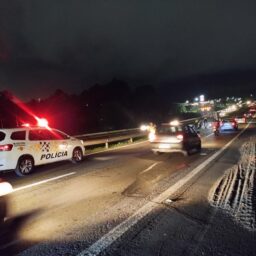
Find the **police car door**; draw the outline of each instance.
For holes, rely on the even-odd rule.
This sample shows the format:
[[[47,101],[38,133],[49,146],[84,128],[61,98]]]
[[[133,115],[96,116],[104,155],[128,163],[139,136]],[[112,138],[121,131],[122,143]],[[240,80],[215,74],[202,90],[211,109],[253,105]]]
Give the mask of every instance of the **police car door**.
[[[47,137],[46,139],[46,134],[44,133],[45,129],[30,129],[29,132],[28,138],[29,148],[30,153],[33,157],[36,165],[44,164],[48,162],[46,158],[46,154],[48,154],[50,149],[50,140],[49,142]]]
[[[71,159],[72,157],[72,152],[73,148],[72,144],[70,140],[70,136],[58,130],[53,129],[51,130],[53,137],[54,135],[54,142],[57,148],[57,158],[59,158],[59,160]]]
[[[35,165],[37,165],[49,163],[57,161],[63,160],[62,154],[59,153],[59,143],[55,141],[54,137],[51,131],[46,129],[33,129],[29,131],[29,139],[31,155],[33,156],[35,161]]]

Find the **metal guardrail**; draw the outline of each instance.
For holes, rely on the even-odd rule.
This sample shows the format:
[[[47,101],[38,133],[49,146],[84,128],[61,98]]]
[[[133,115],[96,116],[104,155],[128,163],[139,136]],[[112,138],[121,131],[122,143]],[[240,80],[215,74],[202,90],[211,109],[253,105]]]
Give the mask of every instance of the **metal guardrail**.
[[[105,145],[105,148],[109,148],[109,143],[116,142],[124,141],[127,140],[127,141],[132,143],[135,138],[141,138],[146,137],[148,133],[147,131],[143,131],[142,132],[140,128],[134,128],[130,129],[116,130],[112,131],[95,133],[85,134],[73,136],[79,139],[84,141],[85,148],[87,146]],[[205,117],[201,117],[197,118],[193,118],[179,121],[182,123],[191,122],[191,123],[195,123],[200,121]]]
[[[114,142],[118,142],[127,140],[132,143],[135,138],[142,138],[146,136],[147,136],[147,132],[144,132],[139,129],[141,128],[134,128],[130,129],[127,129],[111,131],[107,132],[94,133],[79,135],[74,136],[79,139],[84,141],[84,145],[87,146],[101,145],[105,145],[105,149],[109,147],[109,143]]]

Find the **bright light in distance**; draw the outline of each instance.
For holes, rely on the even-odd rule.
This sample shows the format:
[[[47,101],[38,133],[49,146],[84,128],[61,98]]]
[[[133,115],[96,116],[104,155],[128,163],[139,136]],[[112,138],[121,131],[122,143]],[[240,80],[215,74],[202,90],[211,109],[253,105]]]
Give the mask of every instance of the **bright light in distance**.
[[[149,129],[148,125],[141,125],[140,128],[141,131],[147,131]]]
[[[247,101],[247,105],[250,105],[251,103],[251,101]]]
[[[176,126],[179,125],[179,121],[178,120],[174,120],[170,122],[170,125]]]
[[[40,127],[48,127],[48,121],[44,118],[37,118],[37,125]]]
[[[156,136],[154,132],[150,132],[148,137],[150,142],[151,142],[155,140]]]
[[[200,95],[199,98],[200,98],[200,102],[204,102],[205,100],[205,96],[204,95]]]
[[[8,194],[12,192],[13,190],[12,185],[10,183],[6,182],[0,182],[0,196],[3,196]]]

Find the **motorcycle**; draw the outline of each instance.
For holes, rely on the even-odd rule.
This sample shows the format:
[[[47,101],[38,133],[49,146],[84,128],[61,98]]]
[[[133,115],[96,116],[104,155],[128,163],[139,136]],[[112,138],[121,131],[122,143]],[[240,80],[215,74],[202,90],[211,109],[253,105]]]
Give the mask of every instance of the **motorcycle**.
[[[219,136],[219,128],[217,126],[213,126],[213,132],[215,136]]]
[[[5,181],[0,178],[0,255],[16,255],[18,251],[18,246],[16,249],[16,245],[19,238],[19,234],[21,230],[29,219],[33,218],[37,214],[39,213],[39,209],[32,212],[28,212],[23,214],[10,217],[8,215],[9,202],[8,196],[13,190],[12,186],[9,182]]]

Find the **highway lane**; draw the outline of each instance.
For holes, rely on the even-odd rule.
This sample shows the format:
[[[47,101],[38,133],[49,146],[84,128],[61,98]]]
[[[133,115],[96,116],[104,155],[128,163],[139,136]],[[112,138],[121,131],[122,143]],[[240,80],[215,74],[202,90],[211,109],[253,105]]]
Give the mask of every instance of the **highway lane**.
[[[23,178],[16,178],[13,173],[3,174],[4,178],[10,181],[16,189],[21,188],[10,196],[10,215],[13,216],[27,212],[40,210],[24,226],[14,251],[20,251],[38,243],[45,243],[35,246],[32,250],[38,255],[52,255],[53,251],[72,251],[71,255],[75,255],[83,248],[87,247],[113,227],[128,217],[155,195],[163,190],[176,180],[180,179],[184,175],[215,152],[236,135],[236,133],[230,133],[217,137],[209,136],[203,140],[203,150],[201,154],[197,154],[187,157],[177,154],[171,155],[167,154],[156,156],[150,150],[148,143],[142,143],[124,148],[88,156],[81,165],[73,165],[68,162],[40,167],[33,175]],[[30,187],[33,183],[49,180],[50,181]],[[49,179],[60,177],[54,180]]]
[[[255,124],[248,129],[232,143],[230,147],[226,150],[195,179],[190,180],[183,188],[168,196],[168,201],[164,200],[153,209],[146,217],[147,222],[140,221],[120,238],[113,243],[105,250],[99,250],[103,241],[98,241],[89,248],[84,250],[79,256],[85,256],[88,251],[92,252],[97,244],[98,251],[103,253],[92,255],[114,255],[118,256],[133,255],[149,255],[147,256],[159,255],[163,256],[172,255],[180,256],[187,255],[191,256],[198,255],[255,255],[255,233],[251,230],[246,229],[237,218],[229,214],[227,210],[217,209],[209,203],[215,187],[226,172],[238,164],[241,146],[249,141],[252,135],[255,139],[256,130]],[[110,233],[104,237],[110,236]],[[239,188],[235,191],[239,192]]]

